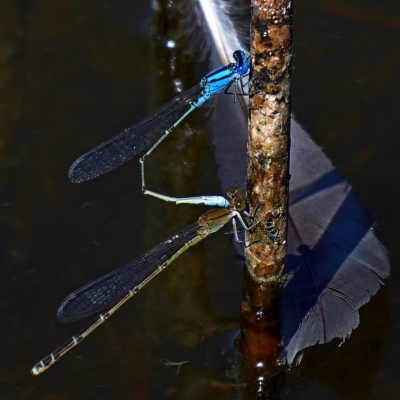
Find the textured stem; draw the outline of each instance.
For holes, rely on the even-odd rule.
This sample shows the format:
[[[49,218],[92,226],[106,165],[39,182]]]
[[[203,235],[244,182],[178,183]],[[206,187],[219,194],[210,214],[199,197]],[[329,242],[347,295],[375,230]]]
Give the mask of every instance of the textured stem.
[[[267,391],[269,398],[280,398],[279,391],[275,390],[282,385],[281,374],[277,374],[282,357],[281,338],[281,311],[280,307],[283,284],[283,271],[286,253],[286,237],[288,200],[290,125],[290,80],[292,17],[292,2],[287,0],[253,0],[252,5],[251,38],[251,57],[253,78],[251,86],[248,153],[248,196],[250,203],[250,210],[259,224],[253,234],[247,236],[246,263],[244,298],[242,306],[242,331],[239,344],[242,352],[247,355],[248,363],[244,365],[243,372],[250,386],[259,393]],[[277,397],[272,396],[271,390]]]

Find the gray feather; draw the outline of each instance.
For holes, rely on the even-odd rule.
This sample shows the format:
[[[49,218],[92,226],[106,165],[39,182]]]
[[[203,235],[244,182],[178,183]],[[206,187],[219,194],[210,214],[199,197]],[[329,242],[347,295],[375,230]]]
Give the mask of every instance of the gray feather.
[[[325,343],[335,338],[345,340],[359,324],[359,309],[378,291],[383,279],[389,276],[390,269],[386,250],[374,235],[371,217],[358,202],[346,180],[337,172],[321,150],[292,118],[291,127],[291,142],[289,206],[288,251],[285,269],[288,278],[283,295],[283,328],[285,351],[288,364],[292,364],[304,349],[317,343]],[[218,174],[223,191],[230,187],[245,188],[247,161],[247,109],[233,103],[231,96],[218,95],[214,100],[210,128],[216,159],[219,166]],[[208,19],[203,16],[196,35],[210,50],[212,68],[226,64],[240,41],[232,39],[232,35],[215,36],[210,32],[225,32],[230,15],[213,0],[198,0],[202,3],[210,3],[208,9],[216,10],[212,20],[221,21],[221,27],[214,31],[206,26]],[[229,26],[238,27],[238,22]]]
[[[337,337],[343,340],[359,325],[359,316],[358,309],[369,301],[371,296],[378,291],[383,279],[389,276],[389,264],[386,251],[373,232],[371,218],[355,197],[348,182],[338,173],[322,152],[296,122],[292,120],[291,136],[292,136],[290,169],[291,173],[289,204],[288,254],[285,266],[285,271],[288,277],[284,292],[283,302],[284,322],[284,342],[288,364],[293,362],[297,353],[308,347],[317,343],[325,343]]]

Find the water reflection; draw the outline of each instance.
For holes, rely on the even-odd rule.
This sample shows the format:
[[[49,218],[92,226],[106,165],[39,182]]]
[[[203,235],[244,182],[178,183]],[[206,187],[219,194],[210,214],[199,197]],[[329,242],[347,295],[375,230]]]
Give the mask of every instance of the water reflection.
[[[166,368],[162,360],[187,361],[193,348],[212,333],[239,326],[235,318],[240,300],[240,276],[223,233],[183,256],[161,279],[153,282],[133,303],[55,367],[39,378],[30,377],[29,370],[35,361],[80,328],[81,323],[62,325],[56,319],[56,310],[65,294],[131,259],[197,218],[202,210],[185,207],[179,209],[147,199],[140,195],[139,168],[134,162],[97,181],[78,186],[68,183],[67,168],[84,148],[89,148],[154,110],[175,94],[158,76],[166,73],[164,54],[153,51],[143,21],[149,21],[149,2],[98,3],[36,2],[26,4],[10,1],[1,3],[1,105],[2,269],[1,324],[2,352],[1,397],[6,399],[111,398],[233,398],[235,392],[202,376],[194,365],[183,364],[178,373]],[[391,285],[378,293],[361,312],[361,325],[339,349],[336,342],[308,350],[299,368],[294,368],[287,374],[287,398],[396,398],[399,366],[397,269],[398,212],[388,204],[398,204],[397,178],[398,158],[394,140],[398,127],[397,95],[399,58],[393,50],[393,35],[398,31],[395,6],[388,2],[362,4],[375,14],[392,15],[390,29],[378,19],[359,19],[331,12],[332,7],[344,11],[350,8],[336,1],[316,4],[296,3],[295,29],[294,112],[350,181],[381,229],[380,236],[391,252],[394,271]],[[174,195],[218,192],[215,163],[197,115],[181,128],[187,135],[175,134],[149,164],[152,187]],[[191,72],[200,66],[188,56],[175,72],[188,88],[196,81]],[[209,285],[217,270],[223,271],[222,280]],[[236,283],[223,277],[236,275]],[[176,144],[181,150],[177,164]],[[213,301],[218,298],[217,311]]]

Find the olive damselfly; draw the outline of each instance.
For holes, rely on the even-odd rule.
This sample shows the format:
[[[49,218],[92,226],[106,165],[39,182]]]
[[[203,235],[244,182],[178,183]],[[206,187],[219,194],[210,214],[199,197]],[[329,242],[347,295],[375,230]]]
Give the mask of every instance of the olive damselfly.
[[[68,322],[80,319],[97,312],[104,310],[95,320],[50,354],[38,362],[31,370],[32,375],[38,375],[46,370],[70,350],[77,345],[113,314],[118,309],[178,257],[191,247],[204,239],[211,234],[217,231],[232,220],[236,240],[239,241],[235,221],[236,217],[244,229],[248,230],[257,224],[248,227],[243,220],[239,212],[245,211],[246,203],[244,196],[236,189],[229,189],[228,196],[231,200],[227,208],[212,209],[200,216],[198,221],[170,237],[142,255],[117,269],[71,293],[61,304],[57,313],[58,319],[62,322]]]

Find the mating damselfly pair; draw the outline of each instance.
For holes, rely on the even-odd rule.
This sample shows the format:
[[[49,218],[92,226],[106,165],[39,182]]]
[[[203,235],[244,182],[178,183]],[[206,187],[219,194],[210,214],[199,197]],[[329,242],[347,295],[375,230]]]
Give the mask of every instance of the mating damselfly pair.
[[[182,198],[168,197],[145,189],[144,172],[144,160],[173,129],[190,113],[220,92],[226,92],[233,85],[233,96],[243,94],[243,77],[247,75],[249,70],[248,61],[243,51],[238,50],[233,53],[234,62],[215,70],[203,77],[198,85],[174,98],[153,115],[126,129],[116,136],[96,147],[76,160],[70,168],[69,175],[72,182],[82,182],[96,177],[118,167],[132,158],[145,152],[141,158],[142,188],[144,193],[175,203],[203,204],[220,208],[211,210],[199,217],[198,221],[165,240],[146,253],[121,267],[73,292],[62,302],[57,314],[60,321],[65,322],[77,320],[98,312],[102,311],[94,321],[49,355],[37,363],[31,371],[34,376],[43,372],[91,333],[146,284],[189,248],[232,221],[236,240],[239,241],[236,229],[235,217],[244,229],[250,229],[242,219],[240,212],[245,211],[246,203],[242,194],[236,188],[228,191],[229,201],[220,196],[205,196]]]

